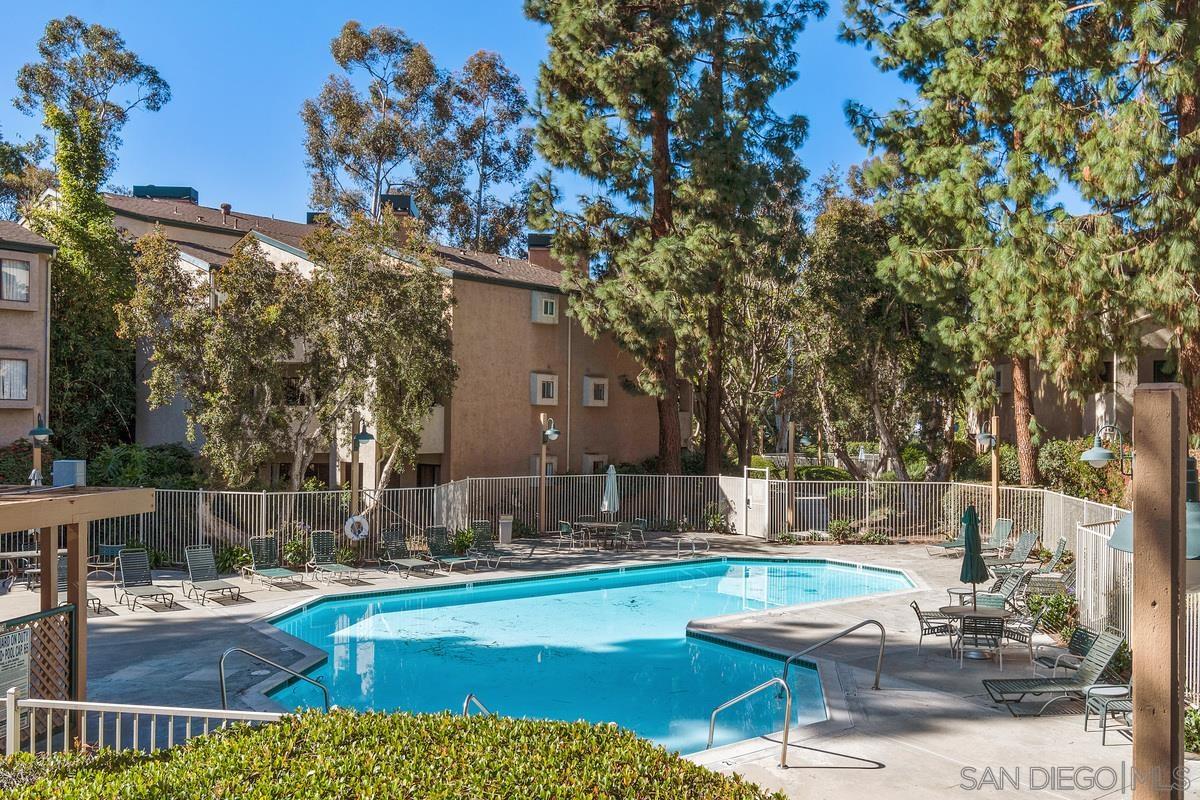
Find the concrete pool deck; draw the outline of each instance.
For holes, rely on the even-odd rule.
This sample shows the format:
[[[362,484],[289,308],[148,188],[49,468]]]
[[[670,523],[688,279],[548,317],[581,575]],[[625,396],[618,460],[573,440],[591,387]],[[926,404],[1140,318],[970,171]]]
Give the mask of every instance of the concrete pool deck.
[[[979,682],[986,677],[1024,677],[1031,673],[1023,645],[1009,644],[1002,674],[994,662],[967,662],[962,669],[947,654],[947,639],[928,639],[918,656],[916,618],[908,604],[914,600],[929,610],[948,603],[945,587],[958,586],[958,559],[928,556],[923,546],[777,545],[736,537],[713,536],[711,554],[827,558],[905,569],[919,586],[912,591],[701,621],[691,627],[716,636],[729,637],[790,653],[866,618],[880,620],[888,634],[880,691],[871,690],[878,640],[868,628],[819,651],[832,719],[792,731],[788,770],[778,768],[779,743],[772,735],[692,757],[717,771],[733,772],[792,797],[817,798],[862,795],[877,798],[959,795],[989,797],[1035,796],[1072,798],[1124,796],[1107,785],[1128,773],[1132,754],[1127,740],[1118,733],[1102,747],[1099,733],[1083,731],[1081,713],[1018,719],[990,703]],[[504,569],[408,579],[368,572],[370,580],[355,586],[309,583],[299,590],[272,589],[238,580],[245,590],[243,603],[202,605],[183,598],[179,572],[156,573],[156,582],[175,590],[179,604],[174,611],[153,606],[133,612],[112,603],[111,583],[93,580],[92,590],[110,610],[89,618],[89,700],[219,708],[217,657],[228,647],[243,647],[287,666],[307,668],[314,654],[302,644],[262,621],[287,608],[323,595],[438,584],[620,564],[676,561],[674,539],[661,539],[633,552],[556,551],[539,543],[532,557]],[[240,657],[230,657],[231,706],[261,705],[263,680],[273,677],[270,669]],[[0,619],[36,611],[37,595],[20,586],[0,598]]]

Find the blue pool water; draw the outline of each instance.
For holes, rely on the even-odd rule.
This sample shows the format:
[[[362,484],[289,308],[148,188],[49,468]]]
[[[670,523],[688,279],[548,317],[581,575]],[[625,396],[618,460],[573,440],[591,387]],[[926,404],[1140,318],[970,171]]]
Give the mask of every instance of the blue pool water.
[[[309,673],[329,686],[334,704],[363,710],[460,711],[465,696],[473,691],[491,711],[509,716],[613,722],[684,754],[704,749],[710,711],[729,698],[782,672],[777,658],[684,636],[689,620],[906,589],[912,584],[898,572],[817,561],[716,560],[707,562],[572,575],[406,593],[387,593],[318,602],[273,621],[279,628],[329,653],[325,664]],[[779,730],[783,706],[775,692],[765,692],[721,714],[714,746]],[[826,718],[817,672],[807,667],[789,671],[796,724]],[[300,682],[278,689],[273,698],[288,708],[320,704],[319,691]]]

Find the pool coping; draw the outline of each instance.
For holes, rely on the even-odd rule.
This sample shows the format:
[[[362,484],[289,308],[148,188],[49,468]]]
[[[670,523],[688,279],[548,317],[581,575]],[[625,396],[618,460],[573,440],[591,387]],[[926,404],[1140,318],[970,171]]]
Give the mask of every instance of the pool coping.
[[[636,562],[622,566],[542,571],[527,575],[480,579],[464,575],[465,580],[432,585],[368,590],[305,598],[291,605],[264,615],[248,623],[258,632],[270,637],[301,653],[303,657],[288,668],[305,675],[326,662],[329,656],[325,651],[279,628],[275,623],[326,602],[434,592],[552,578],[568,578],[660,568],[717,563],[738,562],[801,564],[831,564],[859,569],[867,568],[902,576],[911,585],[905,589],[811,603],[791,605],[689,620],[683,634],[720,646],[736,647],[783,661],[791,654],[772,647],[731,636],[693,630],[693,625],[709,621],[732,620],[867,600],[878,597],[917,592],[928,588],[926,582],[906,569],[835,558],[803,556],[746,556],[735,554],[696,557],[672,561]],[[827,719],[793,727],[790,731],[789,742],[796,742],[852,727],[847,695],[836,670],[836,662],[819,656],[802,660],[816,669],[821,686]],[[681,756],[699,764],[733,763],[759,757],[767,750],[779,747],[782,730]],[[253,710],[287,712],[270,694],[299,680],[285,673],[275,672],[238,695]]]

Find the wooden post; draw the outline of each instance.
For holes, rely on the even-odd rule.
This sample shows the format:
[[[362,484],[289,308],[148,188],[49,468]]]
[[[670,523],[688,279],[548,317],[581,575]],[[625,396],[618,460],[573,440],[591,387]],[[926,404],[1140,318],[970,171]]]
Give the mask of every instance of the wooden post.
[[[57,529],[53,527],[40,528],[38,548],[40,553],[39,557],[40,579],[40,610],[45,611],[55,608],[58,604],[58,544]]]
[[[1132,631],[1134,703],[1133,758],[1135,800],[1173,800],[1182,798],[1184,649],[1185,521],[1187,437],[1186,389],[1177,382],[1139,385],[1134,392],[1134,431],[1137,456],[1133,484],[1134,529]]]
[[[993,530],[1000,515],[1000,472],[999,449],[999,415],[993,415],[991,419],[991,427],[990,432],[992,436],[991,463],[991,494],[990,498],[991,508],[991,525]]]
[[[71,700],[86,700],[87,666],[87,559],[88,555],[87,540],[88,524],[84,522],[67,524],[67,560],[68,564],[67,601],[75,607],[72,635],[74,657],[72,663],[73,682]]]

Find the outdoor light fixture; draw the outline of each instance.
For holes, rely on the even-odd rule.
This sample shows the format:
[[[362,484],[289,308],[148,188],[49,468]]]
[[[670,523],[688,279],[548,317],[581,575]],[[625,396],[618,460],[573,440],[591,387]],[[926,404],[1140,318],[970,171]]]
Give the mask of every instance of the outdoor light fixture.
[[[1080,460],[1097,469],[1102,469],[1114,461],[1118,461],[1123,475],[1132,476],[1132,456],[1129,460],[1131,464],[1126,468],[1124,437],[1120,429],[1110,424],[1102,427],[1095,433],[1093,446],[1081,455]],[[1116,453],[1102,444],[1106,434],[1114,434],[1118,443],[1118,452]]]
[[[360,446],[374,440],[373,435],[367,431],[365,422],[363,423],[359,432],[353,436],[353,444],[356,449]]]
[[[975,437],[977,447],[983,452],[990,452],[996,446],[996,436],[985,430],[980,430]]]
[[[556,428],[554,420],[551,418],[547,418],[545,424],[546,426],[542,433],[543,444],[559,439],[560,431]]]
[[[43,447],[47,445],[50,438],[54,432],[45,425],[43,414],[37,414],[36,426],[29,431],[29,436],[36,447]]]

